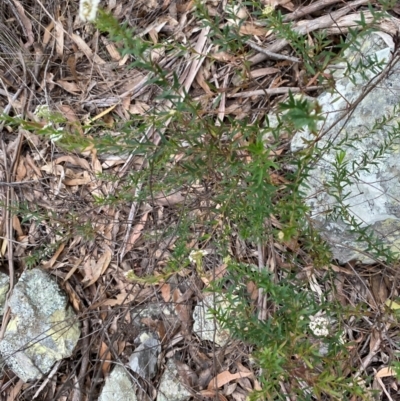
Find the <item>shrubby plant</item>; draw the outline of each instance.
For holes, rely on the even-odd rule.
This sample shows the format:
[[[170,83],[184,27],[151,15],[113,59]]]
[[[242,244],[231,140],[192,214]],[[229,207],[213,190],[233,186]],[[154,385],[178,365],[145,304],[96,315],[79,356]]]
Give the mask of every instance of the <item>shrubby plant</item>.
[[[200,182],[209,188],[210,197],[207,201],[207,218],[195,216],[184,202],[178,207],[179,221],[173,232],[180,238],[163,275],[131,278],[151,282],[168,279],[172,274],[189,265],[190,250],[186,245],[196,223],[205,225],[199,245],[212,243],[219,259],[228,258],[228,275],[214,282],[212,289],[230,299],[232,308],[215,308],[215,314],[222,324],[229,329],[233,337],[254,345],[253,357],[257,364],[263,389],[253,394],[251,399],[286,400],[289,395],[299,400],[369,398],[362,382],[355,380],[348,364],[348,350],[343,334],[344,321],[350,316],[358,317],[363,312],[355,308],[345,308],[335,301],[333,286],[328,293],[317,294],[310,287],[310,280],[299,278],[300,267],[307,263],[317,270],[330,265],[331,256],[328,248],[307,218],[307,208],[303,199],[303,190],[311,166],[328,149],[319,147],[311,140],[306,150],[296,154],[277,152],[283,134],[306,128],[317,138],[319,134],[317,127],[323,117],[318,103],[290,95],[279,106],[281,114],[276,125],[269,124],[267,116],[258,120],[225,118],[217,123],[214,115],[204,114],[201,105],[183,92],[178,78],[153,61],[150,55],[156,46],[137,36],[132,28],[121,24],[103,10],[94,13],[87,2],[83,0],[80,15],[83,20],[94,20],[94,25],[122,48],[122,53],[132,56],[132,66],[149,73],[147,85],[157,86],[157,104],[144,115],[132,116],[128,123],[120,123],[118,140],[99,126],[88,127],[89,138],[71,132],[60,137],[56,124],[48,124],[38,132],[53,139],[56,145],[68,150],[95,146],[99,152],[130,153],[146,158],[145,168],[130,173],[119,189],[118,196],[96,199],[97,205],[116,205],[120,202],[146,200],[158,193],[168,194],[183,188],[188,191]],[[319,74],[322,83],[326,67],[341,58],[343,50],[354,45],[363,33],[368,33],[372,25],[361,20],[357,31],[350,30],[347,40],[329,47],[331,41],[323,34],[314,35],[312,45],[284,23],[281,13],[268,11],[264,21],[279,37],[287,39],[303,62],[309,75]],[[338,201],[337,217],[348,221],[362,241],[369,241],[372,253],[394,259],[373,236],[355,222],[348,213],[345,202],[348,182],[382,155],[400,134],[397,126],[386,143],[371,155],[366,154],[362,165],[349,167],[344,149],[354,139],[348,138],[337,146],[335,170],[328,188]],[[239,34],[240,22],[221,28],[220,21],[208,15],[205,7],[198,2],[197,15],[203,26],[210,28],[209,38],[222,49],[233,52],[245,48],[247,38]],[[258,268],[254,259],[247,262],[236,260],[230,251],[230,240],[234,236],[255,249],[263,249],[269,244],[279,244],[283,267],[269,272],[259,251]],[[249,282],[266,298],[266,315],[262,318],[249,293]],[[176,52],[177,57],[194,50],[171,42],[161,45]],[[26,129],[37,129],[37,125],[14,118],[2,118],[10,124],[20,124]],[[382,68],[377,60],[367,58],[356,68]],[[289,243],[302,247],[303,255],[290,248]],[[275,173],[285,178],[282,184],[274,179]],[[374,24],[384,13],[374,12]],[[335,274],[331,271],[324,275],[329,281]],[[377,130],[387,121],[377,121]],[[205,254],[201,266],[207,265]],[[149,133],[158,135],[157,142]]]

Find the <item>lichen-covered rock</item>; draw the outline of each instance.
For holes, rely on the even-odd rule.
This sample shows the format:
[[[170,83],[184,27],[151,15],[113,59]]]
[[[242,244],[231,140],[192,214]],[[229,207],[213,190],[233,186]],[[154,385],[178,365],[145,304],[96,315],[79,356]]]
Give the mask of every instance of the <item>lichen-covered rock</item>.
[[[169,359],[167,363],[165,370],[161,378],[160,383],[158,390],[157,401],[183,401],[188,400],[191,394],[181,382],[179,378],[178,370],[175,363],[173,359]]]
[[[4,311],[4,308],[8,291],[9,291],[9,285],[10,279],[9,281],[9,276],[5,274],[0,272],[0,315],[3,315]]]
[[[221,327],[212,314],[211,309],[215,309],[216,303],[219,308],[224,309],[225,301],[218,296],[216,297],[212,294],[207,294],[203,300],[199,302],[194,309],[193,316],[194,323],[193,326],[193,331],[203,340],[211,341],[220,346],[226,345],[231,338],[229,332]]]
[[[327,189],[332,188],[329,183],[334,175],[337,152],[344,151],[348,174],[343,178],[351,182],[344,189],[346,196],[344,203],[352,218],[363,227],[367,227],[394,252],[400,252],[400,138],[396,139],[392,146],[384,152],[381,158],[374,158],[363,168],[364,155],[371,158],[384,144],[393,128],[400,124],[400,113],[395,108],[400,103],[400,66],[397,62],[386,76],[365,96],[352,113],[348,114],[348,107],[363,95],[365,89],[373,87],[380,68],[365,67],[363,71],[353,71],[350,75],[352,79],[347,78],[345,64],[334,73],[336,91],[323,92],[317,99],[325,118],[319,125],[319,132],[326,132],[318,139],[317,146],[325,151],[313,167],[303,189],[306,201],[311,210],[311,217],[320,231],[331,247],[334,257],[342,263],[355,259],[368,263],[374,262],[372,258],[366,254],[368,247],[367,243],[360,243],[355,235],[350,232],[348,221],[332,217],[331,211],[339,204]],[[354,67],[361,61],[367,64],[366,54],[385,64],[392,58],[393,42],[387,34],[377,32],[359,39],[358,51],[347,49],[343,57]],[[292,151],[297,151],[306,147],[306,141],[311,141],[315,138],[307,129],[296,134],[291,143]],[[377,128],[375,124],[384,117],[392,119],[386,123]]]
[[[147,380],[154,378],[157,372],[158,355],[160,354],[161,350],[161,342],[152,333],[148,333],[144,332],[135,340],[135,344],[137,341],[139,344],[130,357],[129,362],[129,366],[133,371],[137,373],[143,378]]]
[[[63,293],[54,279],[47,273],[40,269],[34,269],[25,271],[14,288],[9,303],[12,313],[12,317],[6,329],[4,338],[0,343],[0,353],[8,365],[18,377],[24,381],[39,379],[50,371],[55,362],[71,355],[80,337],[79,323],[73,310],[68,305],[67,296]]]
[[[124,367],[116,365],[109,376],[106,380],[105,384],[100,394],[99,401],[137,401],[135,385],[134,386],[128,373]]]

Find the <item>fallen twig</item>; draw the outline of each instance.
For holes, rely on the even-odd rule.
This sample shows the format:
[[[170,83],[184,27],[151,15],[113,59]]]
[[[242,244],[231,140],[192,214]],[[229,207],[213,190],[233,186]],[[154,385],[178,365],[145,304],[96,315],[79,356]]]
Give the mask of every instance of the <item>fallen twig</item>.
[[[252,91],[243,92],[232,94],[226,95],[230,98],[246,98],[254,96],[271,95],[275,95],[288,94],[289,92],[296,93],[307,91],[311,91],[325,88],[322,86],[311,86],[309,87],[300,88],[298,87],[284,87],[272,88],[260,89]]]

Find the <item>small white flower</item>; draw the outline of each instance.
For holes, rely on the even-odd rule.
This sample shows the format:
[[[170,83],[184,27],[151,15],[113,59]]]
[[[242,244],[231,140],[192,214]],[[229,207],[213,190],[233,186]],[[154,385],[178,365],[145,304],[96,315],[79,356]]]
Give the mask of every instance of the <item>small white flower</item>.
[[[327,337],[329,334],[329,330],[330,322],[328,318],[321,316],[317,317],[315,317],[314,320],[309,323],[309,327],[314,334],[314,335],[318,336]]]
[[[208,251],[204,250],[194,250],[190,252],[189,258],[190,262],[195,263],[201,262],[202,257],[208,254]]]
[[[62,139],[63,138],[63,134],[62,133],[58,134],[54,133],[50,135],[50,139],[52,142],[56,142]]]
[[[93,21],[95,20],[98,9],[98,7],[100,0],[80,0],[79,14],[79,18],[83,21]]]
[[[39,105],[35,108],[34,115],[40,118],[44,118],[46,119],[50,117],[51,115],[51,111],[49,106],[47,105]]]
[[[270,15],[274,10],[274,9],[275,8],[270,5],[266,5],[263,10],[262,13],[262,15],[266,17]]]

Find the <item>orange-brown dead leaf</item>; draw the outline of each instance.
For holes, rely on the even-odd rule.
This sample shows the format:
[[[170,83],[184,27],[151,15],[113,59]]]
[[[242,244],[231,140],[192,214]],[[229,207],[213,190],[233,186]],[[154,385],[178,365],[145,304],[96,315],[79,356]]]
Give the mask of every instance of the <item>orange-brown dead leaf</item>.
[[[53,20],[45,27],[42,41],[44,48],[50,41],[50,40],[52,37],[51,31],[53,30],[55,23],[54,25],[54,20]]]
[[[74,108],[72,106],[65,104],[61,104],[63,105],[59,105],[57,108],[69,122],[75,123],[79,123],[79,120],[76,113],[75,112]]]
[[[84,265],[85,278],[83,280],[84,283],[86,283],[85,287],[88,287],[96,282],[100,277],[104,273],[108,267],[111,261],[112,257],[112,253],[110,249],[105,249],[103,253],[100,257],[96,263],[93,259],[88,260]]]
[[[58,56],[63,57],[64,47],[64,30],[61,21],[57,20],[59,21],[55,21],[55,32],[56,48],[56,52]]]
[[[173,291],[172,297],[174,304],[175,310],[180,321],[188,325],[190,321],[191,317],[190,310],[187,300],[185,296],[187,294],[182,294],[178,287]]]
[[[214,94],[213,93],[210,88],[205,79],[204,71],[204,67],[201,67],[199,71],[196,76],[196,81],[201,87],[205,92],[206,94],[210,95]]]
[[[46,262],[42,262],[42,264],[45,269],[49,269],[52,268],[58,257],[61,254],[65,247],[65,243],[61,243],[56,251],[50,260]]]
[[[21,181],[25,178],[27,174],[27,170],[25,164],[25,159],[21,156],[17,167],[16,174],[16,181]]]
[[[59,157],[54,160],[54,163],[57,164],[64,162],[67,162],[73,165],[76,165],[81,167],[86,170],[90,170],[90,166],[88,162],[84,159],[77,156],[71,155],[65,155],[60,157]]]
[[[93,52],[83,39],[78,35],[72,33],[71,36],[72,39],[76,44],[82,52],[83,52],[90,62],[94,61],[96,63],[102,65],[106,64],[107,63],[96,54],[93,53]]]
[[[6,392],[7,396],[6,401],[14,401],[19,394],[22,389],[24,384],[26,384],[21,380],[19,380],[15,385],[6,390]]]
[[[55,83],[61,87],[66,91],[74,95],[81,93],[82,90],[81,89],[78,84],[74,82],[70,82],[66,80],[60,80],[62,79],[55,81]]]
[[[89,184],[92,180],[92,179],[86,171],[84,171],[82,175],[81,173],[81,178],[76,178],[69,179],[67,178],[63,180],[64,184],[68,186],[83,185]]]
[[[385,377],[396,376],[396,374],[394,370],[392,368],[388,367],[385,367],[381,369],[375,374],[375,377],[379,377],[380,378]]]
[[[17,232],[17,236],[19,237],[23,237],[24,235],[24,233],[21,226],[19,219],[16,215],[13,215],[12,220],[13,229]]]
[[[182,4],[177,4],[176,8],[179,13],[186,13],[190,11],[194,6],[194,2],[195,1],[191,0],[189,2]]]
[[[119,51],[117,49],[113,43],[108,41],[105,37],[102,36],[101,39],[107,50],[109,54],[114,61],[120,61],[122,58]]]
[[[262,68],[254,70],[250,72],[250,77],[253,78],[253,79],[262,77],[268,75],[274,74],[279,72],[281,71],[277,68],[273,67],[265,67],[267,68]]]
[[[103,374],[103,378],[107,376],[110,370],[112,359],[112,355],[109,348],[106,343],[105,344],[102,340],[100,347],[99,356],[99,358],[102,362],[101,369]]]
[[[226,384],[232,381],[251,376],[254,374],[252,373],[238,372],[233,374],[228,371],[224,371],[219,374],[214,378],[211,380],[208,386],[208,390],[213,390],[217,388],[220,388]]]
[[[250,22],[247,22],[240,26],[239,33],[242,35],[249,35],[262,36],[266,36],[268,35],[272,32],[266,28],[259,26],[256,25]]]
[[[79,313],[81,310],[81,301],[79,297],[69,282],[65,282],[64,287],[67,294],[69,298],[69,300],[72,305],[75,312]]]
[[[160,291],[163,299],[165,302],[169,302],[171,298],[171,285],[167,283],[163,283],[160,287]]]

